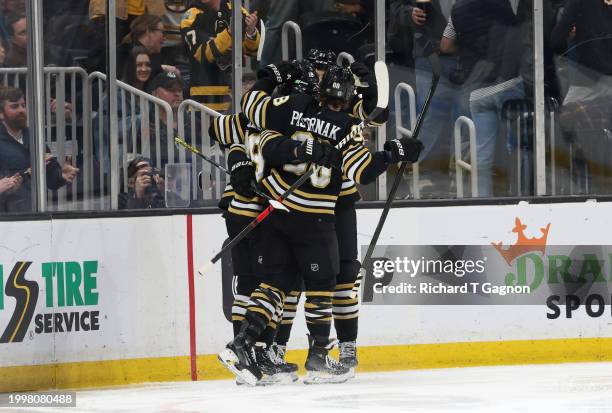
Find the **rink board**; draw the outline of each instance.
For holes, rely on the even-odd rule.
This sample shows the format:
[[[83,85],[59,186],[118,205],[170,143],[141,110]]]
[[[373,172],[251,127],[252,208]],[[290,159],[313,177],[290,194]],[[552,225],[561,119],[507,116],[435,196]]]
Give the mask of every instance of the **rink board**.
[[[229,378],[214,357],[231,336],[231,325],[222,315],[221,266],[217,264],[206,277],[193,274],[193,297],[190,301],[190,275],[187,254],[192,244],[195,268],[214,255],[226,237],[224,222],[219,214],[192,216],[192,233],[185,215],[136,218],[69,219],[47,221],[1,222],[0,279],[4,287],[0,301],[0,391],[49,388],[99,386],[151,381]],[[612,360],[612,322],[609,308],[601,317],[590,317],[583,311],[576,311],[571,318],[546,319],[546,306],[377,306],[363,305],[360,311],[360,370],[369,371],[480,365]],[[404,208],[392,209],[378,244],[411,245],[484,245],[502,240],[507,246],[517,239],[512,229],[518,216],[525,225],[528,236],[539,236],[539,229],[551,223],[548,245],[608,245],[612,231],[612,204],[604,203],[573,204]],[[306,346],[305,325],[302,312],[298,313],[292,334],[290,359],[303,363]],[[381,210],[358,210],[359,244],[368,244]]]

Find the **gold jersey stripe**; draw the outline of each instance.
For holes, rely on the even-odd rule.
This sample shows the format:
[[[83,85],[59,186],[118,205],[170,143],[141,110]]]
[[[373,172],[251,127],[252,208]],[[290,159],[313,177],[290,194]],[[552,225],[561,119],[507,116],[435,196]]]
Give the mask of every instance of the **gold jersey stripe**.
[[[338,195],[314,194],[307,193],[298,189],[297,189],[292,193],[306,198],[318,200],[324,200],[337,201]],[[285,182],[276,169],[272,169],[272,174],[279,184],[286,189],[287,189],[291,186]]]

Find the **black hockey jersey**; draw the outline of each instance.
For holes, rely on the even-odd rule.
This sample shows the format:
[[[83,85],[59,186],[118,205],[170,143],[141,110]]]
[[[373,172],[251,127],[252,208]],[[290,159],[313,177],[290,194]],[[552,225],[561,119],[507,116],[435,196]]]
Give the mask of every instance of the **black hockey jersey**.
[[[247,145],[246,143],[249,135],[251,140],[259,141],[259,132],[251,128],[248,128],[248,119],[241,113],[234,115],[224,115],[211,119],[211,123],[209,129],[209,135],[218,142],[224,148],[229,150],[227,153],[227,167],[230,171],[232,166],[238,162],[249,160]],[[256,217],[264,208],[265,200],[259,197],[248,198],[236,193],[229,182],[225,188],[219,204],[220,208],[233,214],[250,217]]]
[[[329,143],[334,146],[347,135],[361,121],[343,112],[335,112],[319,105],[317,100],[307,95],[292,95],[273,99],[263,90],[254,90],[245,94],[242,101],[242,111],[256,128],[264,129],[259,144],[249,148],[250,157],[256,165],[256,174],[262,178],[261,184],[272,197],[277,198],[309,169],[313,167],[315,171],[309,180],[284,201],[285,206],[296,212],[327,219],[333,219],[334,209],[342,188],[343,178],[349,187],[350,181],[361,183],[370,183],[388,167],[383,153],[371,154],[361,142],[352,142],[343,149],[342,170],[325,168],[309,163],[293,163],[293,149],[307,138],[312,137]]]

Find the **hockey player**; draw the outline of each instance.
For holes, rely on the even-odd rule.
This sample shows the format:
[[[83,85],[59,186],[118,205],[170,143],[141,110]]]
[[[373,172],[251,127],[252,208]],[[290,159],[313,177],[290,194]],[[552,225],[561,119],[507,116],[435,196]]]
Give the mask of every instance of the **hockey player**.
[[[254,193],[253,188],[255,180],[254,165],[247,155],[246,146],[249,139],[255,141],[259,139],[259,131],[249,126],[247,118],[240,112],[236,115],[223,115],[212,119],[208,134],[221,144],[228,151],[227,160],[228,168],[231,172],[230,183],[225,189],[219,206],[223,210],[229,237],[233,239],[264,207],[265,200]],[[253,234],[243,240],[234,247],[231,252],[234,271],[237,278],[237,289],[232,309],[232,321],[235,335],[237,334],[241,323],[244,319],[249,296],[260,282],[253,269],[252,243],[257,234],[256,229]],[[284,358],[277,359],[278,350],[272,346],[277,324],[281,314],[273,318],[268,325],[268,336],[261,337],[256,349],[256,358],[265,375],[262,384],[270,384],[297,380],[297,365],[285,362]],[[298,94],[316,95],[318,91],[318,81],[311,67],[307,64],[296,63],[296,79],[279,86],[278,91],[281,95]]]
[[[336,58],[336,54],[331,51],[325,51],[317,49],[310,49],[306,59],[308,61],[314,66],[315,72],[319,78],[319,81],[321,81],[329,66],[334,65]]]
[[[358,259],[357,228],[355,203],[361,198],[354,182],[346,178],[342,181],[342,187],[335,210],[336,228],[340,258],[340,270],[337,276],[336,285],[332,302],[332,310],[334,325],[339,343],[339,362],[350,369],[352,376],[358,363],[356,342],[358,331],[358,325],[359,297],[352,297],[351,293],[357,278],[360,266]],[[349,106],[349,112],[355,116],[363,119],[367,116],[364,112],[364,105],[369,108],[375,107],[376,97],[376,79],[366,66],[357,62],[351,65],[351,72],[359,79],[359,83],[368,87],[357,87],[357,93]],[[282,318],[275,340],[276,347],[279,357],[284,358],[289,338],[301,293],[298,287],[290,292],[285,299]],[[323,52],[313,49],[309,53],[309,61],[314,61],[319,70],[326,71],[336,57],[332,52]]]
[[[240,333],[219,356],[226,366],[252,384],[262,376],[253,355],[253,344],[281,305],[285,295],[295,283],[296,269],[304,278],[306,289],[306,311],[310,345],[306,366],[309,374],[305,381],[309,383],[346,381],[350,374],[349,369],[328,357],[328,351],[335,344],[329,341],[331,318],[332,296],[339,264],[337,242],[333,224],[335,204],[341,188],[341,178],[343,173],[356,182],[369,182],[385,170],[389,163],[401,160],[412,160],[421,147],[405,140],[395,140],[391,151],[372,154],[359,142],[354,142],[342,150],[342,166],[338,164],[339,153],[332,145],[348,134],[360,122],[342,111],[353,94],[354,89],[353,76],[349,70],[334,66],[325,75],[321,87],[322,106],[314,99],[300,95],[271,99],[269,94],[276,84],[282,83],[290,73],[273,65],[265,69],[268,75],[260,80],[254,89],[243,97],[243,112],[256,127],[276,129],[283,132],[265,131],[256,147],[250,147],[251,157],[256,165],[256,174],[262,177],[263,188],[273,197],[277,197],[312,166],[316,171],[302,188],[297,190],[284,201],[292,214],[274,214],[262,224],[261,234],[265,241],[259,245],[258,258],[263,268],[264,280],[250,297],[251,301]]]

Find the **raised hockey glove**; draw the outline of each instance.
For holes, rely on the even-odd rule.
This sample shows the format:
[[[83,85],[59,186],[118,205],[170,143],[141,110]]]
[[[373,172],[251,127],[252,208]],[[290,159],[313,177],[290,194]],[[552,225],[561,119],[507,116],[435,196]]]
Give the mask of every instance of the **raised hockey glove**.
[[[275,64],[270,64],[266,66],[258,72],[258,78],[268,78],[274,81],[277,85],[290,83],[300,77],[301,71],[299,67],[297,62],[282,62],[277,65]]]
[[[312,138],[309,138],[296,148],[296,159],[301,162],[312,162],[318,165],[328,168],[334,167],[340,164],[341,156],[341,152],[329,144],[320,142]]]
[[[367,66],[362,63],[358,62],[353,62],[351,65],[351,71],[355,77],[355,85],[359,88],[368,88],[376,85],[376,78],[372,72]]]
[[[391,140],[385,142],[384,149],[386,152],[388,163],[407,162],[414,162],[418,161],[419,156],[424,147],[423,143],[419,140],[405,137],[405,138]]]
[[[252,188],[254,186],[255,178],[255,169],[253,163],[250,161],[246,160],[235,163],[231,168],[230,175],[230,183],[236,193],[242,196],[250,198],[254,197],[256,195]]]

